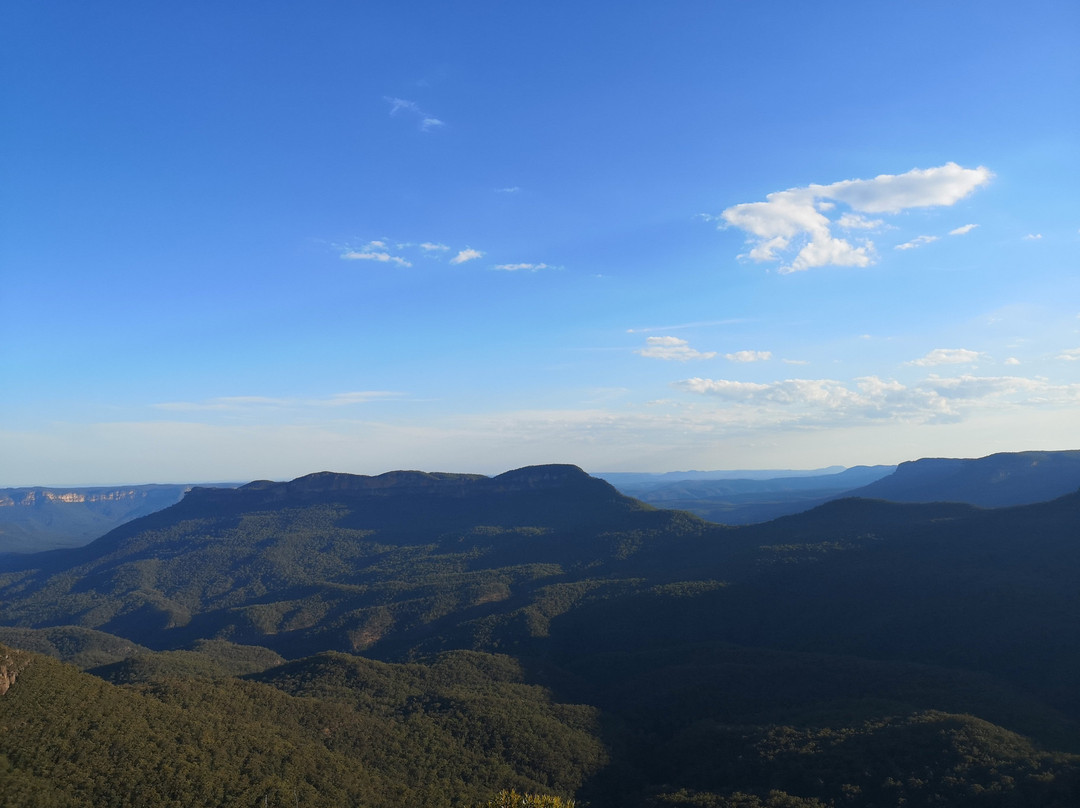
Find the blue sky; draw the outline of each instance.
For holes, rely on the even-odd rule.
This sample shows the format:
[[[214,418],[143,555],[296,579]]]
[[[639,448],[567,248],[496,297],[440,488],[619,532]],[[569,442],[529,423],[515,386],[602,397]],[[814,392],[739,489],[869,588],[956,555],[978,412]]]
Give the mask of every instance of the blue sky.
[[[97,3],[12,1],[0,13],[3,125],[0,129],[0,486],[282,479],[324,469],[371,474],[399,468],[493,473],[532,463],[571,462],[593,472],[734,468],[807,468],[1080,446],[1080,101],[1080,6],[1072,2],[828,2]]]

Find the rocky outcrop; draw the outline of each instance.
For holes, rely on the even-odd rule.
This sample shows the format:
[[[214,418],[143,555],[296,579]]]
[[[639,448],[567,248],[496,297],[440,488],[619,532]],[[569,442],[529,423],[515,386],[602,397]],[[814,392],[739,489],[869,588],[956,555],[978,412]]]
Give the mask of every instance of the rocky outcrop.
[[[4,696],[15,682],[18,675],[26,666],[29,661],[29,654],[2,646],[0,646],[0,696]]]
[[[148,492],[133,489],[85,490],[63,490],[39,488],[7,489],[5,493],[0,494],[0,507],[25,506],[33,506],[41,502],[73,504],[108,502],[115,502],[148,497]]]

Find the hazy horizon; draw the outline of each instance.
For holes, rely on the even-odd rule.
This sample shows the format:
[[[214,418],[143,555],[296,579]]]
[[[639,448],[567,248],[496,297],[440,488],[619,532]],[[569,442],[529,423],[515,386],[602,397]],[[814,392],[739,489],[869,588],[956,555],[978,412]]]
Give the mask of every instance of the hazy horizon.
[[[528,465],[569,462],[593,473],[844,467],[1080,446],[1079,108],[1073,91],[1080,76],[1080,6],[1074,3],[736,4],[515,3],[158,6],[131,2],[47,5],[18,0],[4,9],[4,190],[0,198],[0,487],[288,479],[323,470],[373,475],[395,469],[496,473]]]

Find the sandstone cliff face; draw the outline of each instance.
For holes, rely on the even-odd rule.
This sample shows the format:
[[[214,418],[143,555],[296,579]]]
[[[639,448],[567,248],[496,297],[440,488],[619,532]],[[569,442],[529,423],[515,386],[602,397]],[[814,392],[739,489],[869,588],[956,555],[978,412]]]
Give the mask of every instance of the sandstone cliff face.
[[[129,489],[106,490],[97,492],[74,490],[63,490],[36,488],[28,489],[7,489],[6,493],[0,494],[0,507],[33,506],[41,502],[73,504],[108,502],[117,502],[147,497],[148,493]]]
[[[19,651],[0,646],[0,696],[4,696],[15,682],[18,675],[26,666],[29,662],[29,654]]]
[[[178,484],[148,484],[110,487],[72,487],[54,488],[39,486],[0,489],[0,553],[27,553],[66,547],[78,547],[103,535],[124,522],[158,511],[178,502],[190,486]]]

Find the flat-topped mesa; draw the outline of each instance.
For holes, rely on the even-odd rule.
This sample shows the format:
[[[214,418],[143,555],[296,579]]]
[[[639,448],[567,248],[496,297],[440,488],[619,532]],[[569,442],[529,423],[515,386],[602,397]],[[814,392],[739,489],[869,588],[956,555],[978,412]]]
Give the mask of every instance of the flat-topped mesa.
[[[118,545],[150,529],[166,530],[184,520],[234,518],[249,513],[328,506],[337,510],[340,527],[387,531],[401,541],[428,540],[432,529],[440,531],[469,530],[475,526],[524,526],[576,530],[602,524],[617,530],[629,519],[640,528],[641,513],[655,509],[619,493],[612,485],[572,465],[541,465],[517,469],[492,477],[474,474],[432,473],[416,471],[396,471],[374,476],[319,472],[286,482],[256,481],[235,489],[195,487],[177,504],[112,531],[87,548],[87,553],[100,552],[102,547]]]
[[[1074,450],[1001,453],[973,459],[927,458],[901,463],[893,474],[849,492],[845,495],[905,502],[953,501],[964,502],[985,507],[998,507],[1048,501],[1075,491],[1080,487],[1080,451]]]
[[[482,475],[398,470],[375,476],[358,475],[325,471],[306,475],[285,483],[272,483],[264,481],[253,482],[241,487],[239,491],[279,489],[289,494],[336,492],[372,493],[423,490],[451,490],[464,487],[476,481],[488,479]]]
[[[530,466],[508,471],[490,479],[491,484],[496,484],[501,490],[516,490],[559,487],[578,484],[595,479],[578,467],[570,464],[547,464]]]
[[[620,495],[606,482],[590,476],[577,466],[566,464],[552,464],[526,467],[506,472],[494,477],[472,474],[402,470],[372,476],[330,472],[317,472],[286,482],[254,481],[236,489],[193,488],[184,499],[185,506],[206,505],[226,507],[248,507],[257,503],[274,504],[289,500],[310,502],[343,496],[349,499],[428,495],[438,498],[468,498],[510,493],[567,490],[585,491],[607,498]]]

